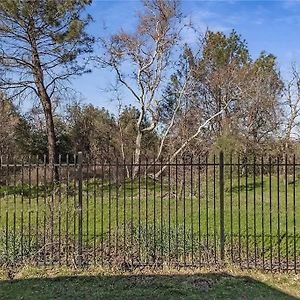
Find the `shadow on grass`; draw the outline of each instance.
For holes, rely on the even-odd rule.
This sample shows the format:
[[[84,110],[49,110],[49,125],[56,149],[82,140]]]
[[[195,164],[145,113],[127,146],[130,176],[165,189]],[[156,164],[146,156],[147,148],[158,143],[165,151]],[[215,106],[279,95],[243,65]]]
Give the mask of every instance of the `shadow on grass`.
[[[256,182],[255,184],[250,182],[250,184],[249,182],[246,187],[246,184],[240,184],[240,186],[235,185],[235,186],[232,187],[232,192],[234,193],[238,193],[238,191],[243,192],[247,190],[248,191],[253,191],[254,189],[258,189],[262,187],[262,183],[260,182]],[[231,188],[226,186],[225,191],[229,193],[231,190]],[[266,187],[266,183],[264,181],[264,187]]]
[[[89,276],[75,276],[48,278],[34,278],[0,282],[0,299],[298,299],[249,277],[234,276],[224,273],[216,274],[171,275],[143,275]]]

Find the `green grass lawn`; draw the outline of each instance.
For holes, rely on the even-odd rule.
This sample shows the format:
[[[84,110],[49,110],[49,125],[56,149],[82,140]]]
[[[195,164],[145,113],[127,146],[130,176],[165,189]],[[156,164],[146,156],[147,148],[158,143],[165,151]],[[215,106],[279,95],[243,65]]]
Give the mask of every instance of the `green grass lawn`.
[[[217,172],[214,178],[211,174],[206,183],[204,176],[187,181],[184,188],[178,183],[177,188],[172,180],[170,185],[167,179],[155,181],[151,179],[139,181],[138,180],[115,183],[89,180],[84,182],[83,191],[83,240],[87,248],[101,245],[110,248],[131,245],[131,251],[145,252],[144,261],[149,255],[149,249],[165,256],[170,255],[175,256],[179,251],[179,258],[186,254],[189,260],[198,255],[206,255],[209,249],[216,249],[212,255],[217,255],[220,230],[220,210],[218,176]],[[263,181],[258,175],[255,179],[249,175],[249,178],[242,177],[239,183],[236,178],[225,180],[225,223],[226,249],[231,251],[234,247],[235,256],[241,256],[237,253],[240,249],[242,256],[263,257],[267,260],[277,255],[294,260],[294,246],[298,257],[300,254],[300,228],[298,224],[300,213],[298,200],[300,195],[299,180],[295,184],[295,199],[296,209],[294,212],[294,186],[290,175],[286,186],[284,176],[276,177],[264,176]],[[2,235],[2,253],[7,252],[7,247],[13,247],[14,239],[21,243],[20,236],[24,234],[23,243],[34,244],[36,235],[42,239],[44,234],[50,239],[59,239],[62,244],[78,234],[78,200],[77,189],[72,186],[61,185],[54,188],[42,186],[38,188],[20,187],[1,190],[0,213],[0,223]],[[206,253],[199,254],[205,247]],[[9,245],[5,242],[8,235]],[[38,244],[44,242],[36,239]],[[122,251],[128,251],[123,247]]]
[[[4,273],[0,281],[0,299],[7,299],[87,299],[209,299],[300,299],[300,281],[298,276],[281,274],[276,276],[255,272],[246,272],[227,270],[217,272],[201,271],[183,271],[145,272],[132,273],[106,272],[94,270],[81,272],[62,269],[30,269],[19,271],[13,279],[8,280]]]

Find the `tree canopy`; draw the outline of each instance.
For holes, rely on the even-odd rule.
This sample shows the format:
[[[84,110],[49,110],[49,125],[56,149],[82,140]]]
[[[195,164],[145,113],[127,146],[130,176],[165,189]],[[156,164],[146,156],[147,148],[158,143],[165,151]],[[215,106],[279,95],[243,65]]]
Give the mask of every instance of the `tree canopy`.
[[[0,90],[5,91],[8,96],[15,97],[20,94],[23,99],[37,97],[43,109],[46,123],[49,159],[52,164],[55,160],[56,154],[56,140],[54,124],[52,103],[55,95],[63,91],[65,82],[72,76],[82,74],[87,71],[85,62],[79,58],[83,55],[92,51],[93,38],[88,35],[85,30],[91,19],[90,15],[82,16],[85,8],[92,1],[84,0],[68,0],[64,1],[56,0],[3,0],[0,4]]]

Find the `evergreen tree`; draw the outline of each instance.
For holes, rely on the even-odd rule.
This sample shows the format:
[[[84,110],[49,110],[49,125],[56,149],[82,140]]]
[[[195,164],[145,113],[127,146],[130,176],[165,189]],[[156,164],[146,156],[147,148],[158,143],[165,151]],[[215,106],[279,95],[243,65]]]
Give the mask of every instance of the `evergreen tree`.
[[[82,16],[84,9],[92,2],[89,0],[2,0],[0,4],[0,71],[1,75],[0,82],[0,90],[4,90],[13,97],[19,95],[23,98],[28,95],[37,97],[43,109],[47,133],[47,144],[49,160],[51,164],[55,162],[57,155],[53,113],[53,99],[60,91],[64,82],[74,75],[79,75],[87,71],[85,60],[79,60],[82,55],[92,52],[93,39],[85,31],[86,27],[91,20],[90,16]]]

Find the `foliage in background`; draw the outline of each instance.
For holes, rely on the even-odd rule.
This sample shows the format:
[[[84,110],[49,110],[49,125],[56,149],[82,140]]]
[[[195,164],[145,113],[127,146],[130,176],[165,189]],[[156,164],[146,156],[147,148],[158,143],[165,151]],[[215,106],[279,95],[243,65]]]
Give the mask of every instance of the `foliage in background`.
[[[300,77],[296,66],[292,66],[290,81],[282,81],[276,57],[264,51],[256,58],[252,57],[246,41],[234,30],[228,34],[210,31],[200,34],[188,24],[184,24],[178,1],[146,0],[139,16],[136,31],[132,33],[121,31],[101,41],[103,51],[97,54],[96,62],[113,70],[117,76],[118,88],[122,84],[131,92],[132,98],[127,99],[134,104],[127,106],[120,102],[120,113],[116,116],[105,109],[91,104],[82,104],[74,99],[71,104],[62,107],[64,84],[68,78],[89,71],[86,61],[80,60],[81,54],[89,55],[92,50],[93,38],[86,33],[86,27],[92,18],[82,13],[90,1],[44,1],[1,1],[0,12],[2,18],[0,24],[1,55],[0,60],[0,91],[0,154],[18,157],[27,156],[42,156],[50,151],[62,154],[83,152],[86,157],[106,161],[118,158],[122,160],[168,157],[187,155],[203,156],[206,152],[217,152],[221,150],[240,153],[243,158],[264,155],[281,156],[285,152],[297,154],[300,110]],[[38,106],[32,109],[24,116],[14,101],[18,95],[41,99]],[[187,29],[199,43],[193,46],[184,44],[181,33]],[[54,105],[61,105],[60,110],[55,109]]]

